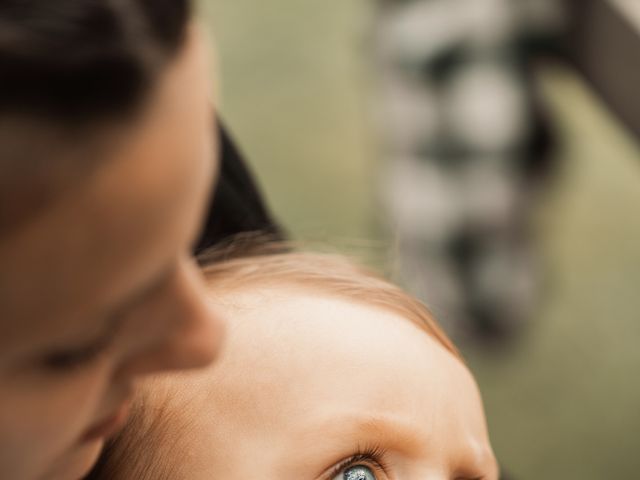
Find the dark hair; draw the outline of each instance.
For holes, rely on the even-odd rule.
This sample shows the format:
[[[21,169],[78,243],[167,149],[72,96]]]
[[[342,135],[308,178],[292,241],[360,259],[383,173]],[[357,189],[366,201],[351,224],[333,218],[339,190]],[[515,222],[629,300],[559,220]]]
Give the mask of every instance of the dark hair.
[[[177,53],[184,41],[191,12],[191,0],[0,0],[0,235],[27,219],[48,203],[56,193],[58,172],[63,179],[77,178],[96,163],[89,160],[102,158],[97,150],[106,146],[96,146],[91,130],[96,126],[117,125],[135,117],[158,74]]]
[[[0,115],[15,114],[45,116],[60,122],[86,121],[112,114],[127,113],[136,107],[153,76],[181,45],[190,13],[190,1],[184,0],[1,0],[0,5]]]
[[[274,218],[246,161],[222,122],[218,119],[217,125],[219,144],[220,173],[203,227],[201,236],[195,248],[196,255],[205,254],[214,246],[218,253],[226,247],[236,256],[247,254],[253,249],[262,245],[285,240],[287,234]]]

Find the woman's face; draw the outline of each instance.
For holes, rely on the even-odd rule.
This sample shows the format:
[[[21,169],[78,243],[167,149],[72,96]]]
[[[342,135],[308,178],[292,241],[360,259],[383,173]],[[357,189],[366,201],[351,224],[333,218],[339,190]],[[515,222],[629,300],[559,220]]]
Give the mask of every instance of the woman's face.
[[[220,362],[210,371],[169,377],[153,384],[147,394],[153,398],[154,392],[170,390],[169,404],[163,407],[166,436],[172,439],[171,452],[164,459],[170,463],[171,478],[197,480],[259,478],[263,480],[295,479],[311,480],[497,480],[499,471],[489,442],[481,400],[471,374],[460,361],[412,323],[392,313],[351,302],[280,289],[222,297],[223,310],[234,317]]]
[[[153,372],[202,366],[209,363],[217,352],[221,331],[219,319],[206,302],[200,276],[188,252],[197,235],[215,174],[212,108],[204,44],[194,29],[184,49],[161,76],[142,117],[118,139],[117,149],[86,178],[73,184],[59,200],[36,218],[0,239],[0,464],[0,476],[14,480],[51,479],[78,479],[92,465],[105,439],[123,422],[136,377]]]

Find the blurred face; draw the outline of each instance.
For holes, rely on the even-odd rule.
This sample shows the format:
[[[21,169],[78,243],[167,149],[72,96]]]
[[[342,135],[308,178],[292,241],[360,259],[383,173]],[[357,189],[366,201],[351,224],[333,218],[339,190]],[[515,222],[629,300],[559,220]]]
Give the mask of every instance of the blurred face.
[[[217,168],[213,162],[212,115],[204,45],[196,32],[191,35],[184,49],[161,76],[142,117],[115,140],[113,153],[86,178],[71,185],[62,198],[32,221],[0,240],[0,477],[13,479],[79,479],[94,462],[104,441],[125,419],[135,380],[142,375],[162,370],[192,368],[210,363],[218,348],[221,325],[202,295],[202,280],[188,252],[197,234]]]
[[[209,372],[173,376],[153,383],[148,393],[150,397],[169,388],[166,423],[159,438],[172,438],[171,451],[161,455],[171,467],[171,479],[207,480],[213,478],[278,480],[282,479],[323,480],[497,480],[498,471],[488,438],[482,406],[473,378],[461,362],[413,324],[395,314],[343,300],[317,297],[312,294],[270,291],[223,298],[225,311],[234,318],[221,362]],[[159,474],[152,478],[169,478]]]

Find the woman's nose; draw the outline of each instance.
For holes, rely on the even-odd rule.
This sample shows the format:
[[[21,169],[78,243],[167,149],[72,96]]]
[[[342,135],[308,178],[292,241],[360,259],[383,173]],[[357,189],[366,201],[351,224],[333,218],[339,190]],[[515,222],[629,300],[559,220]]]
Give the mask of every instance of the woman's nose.
[[[207,293],[205,284],[201,273],[193,261],[185,259],[179,266],[161,304],[164,329],[155,335],[153,343],[147,345],[126,368],[127,375],[143,375],[162,371],[192,369],[206,366],[213,362],[220,350],[224,334],[224,322],[220,314],[216,312]]]

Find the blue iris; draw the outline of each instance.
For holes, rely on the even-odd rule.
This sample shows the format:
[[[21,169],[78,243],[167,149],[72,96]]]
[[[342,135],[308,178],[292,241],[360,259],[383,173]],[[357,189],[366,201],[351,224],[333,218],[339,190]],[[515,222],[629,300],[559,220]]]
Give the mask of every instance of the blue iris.
[[[376,476],[371,469],[365,466],[355,466],[351,467],[344,471],[343,476],[343,480],[376,480]]]

